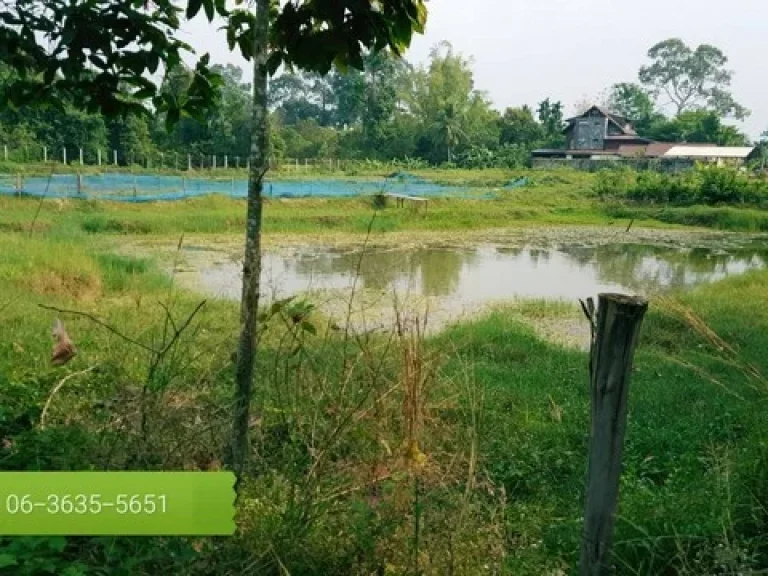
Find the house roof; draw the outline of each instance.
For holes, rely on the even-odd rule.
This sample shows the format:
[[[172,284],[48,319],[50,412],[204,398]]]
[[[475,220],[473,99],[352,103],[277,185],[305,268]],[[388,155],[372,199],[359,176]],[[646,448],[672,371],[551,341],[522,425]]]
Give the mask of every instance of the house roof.
[[[593,105],[581,115],[566,119],[570,126],[575,121],[584,117],[593,110],[597,110],[605,117],[622,131],[624,135],[636,136],[637,134],[626,117],[611,112],[597,105]]]
[[[674,145],[662,155],[666,158],[731,158],[744,159],[750,156],[755,149],[754,147],[726,147],[707,145],[695,145],[686,144],[682,145]]]

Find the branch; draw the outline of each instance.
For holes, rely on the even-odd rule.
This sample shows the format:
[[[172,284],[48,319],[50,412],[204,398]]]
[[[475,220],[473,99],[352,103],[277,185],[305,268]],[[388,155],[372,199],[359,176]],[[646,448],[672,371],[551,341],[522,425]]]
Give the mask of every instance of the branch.
[[[94,370],[99,365],[93,365],[86,369],[72,373],[62,378],[52,390],[43,408],[40,419],[40,428],[44,430],[47,412],[54,396],[62,387],[67,381],[77,376],[85,374]]]
[[[136,340],[120,332],[116,329],[94,316],[88,313],[74,310],[63,309],[43,304],[37,304],[41,308],[65,314],[69,314],[86,318],[106,329],[122,339],[143,349],[154,354],[159,354],[159,351]]]

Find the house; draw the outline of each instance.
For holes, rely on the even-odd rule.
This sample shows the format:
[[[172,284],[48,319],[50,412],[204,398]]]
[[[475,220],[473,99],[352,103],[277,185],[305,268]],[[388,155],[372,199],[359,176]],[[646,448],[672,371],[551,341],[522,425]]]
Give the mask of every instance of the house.
[[[682,163],[705,162],[738,164],[746,162],[754,153],[755,147],[721,147],[708,144],[655,142],[650,139],[638,135],[627,118],[608,111],[598,106],[593,106],[582,114],[567,120],[568,125],[563,131],[566,138],[566,147],[562,149],[541,149],[532,151],[532,161],[534,166],[548,166],[559,163],[558,160],[667,160]]]
[[[532,154],[534,158],[587,158],[619,156],[619,151],[622,146],[643,146],[652,143],[650,139],[639,136],[627,119],[617,114],[609,112],[598,106],[593,106],[581,115],[565,120],[569,124],[563,131],[566,138],[566,149],[534,150]]]

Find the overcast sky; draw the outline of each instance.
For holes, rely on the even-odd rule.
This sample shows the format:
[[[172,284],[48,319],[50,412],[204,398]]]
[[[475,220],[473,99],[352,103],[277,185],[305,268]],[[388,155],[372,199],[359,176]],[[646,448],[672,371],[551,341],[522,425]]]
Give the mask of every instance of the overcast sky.
[[[646,61],[647,50],[656,42],[672,37],[679,37],[692,46],[707,42],[721,48],[729,59],[728,67],[734,74],[732,89],[736,100],[752,110],[752,115],[739,127],[756,139],[768,126],[768,2],[761,0],[646,0],[639,2],[620,0],[429,0],[429,16],[425,35],[416,37],[406,58],[413,63],[426,62],[431,47],[443,40],[449,40],[459,52],[472,57],[476,87],[486,93],[498,108],[528,104],[532,106],[547,97],[563,102],[567,113],[571,113],[576,103],[595,99],[612,83],[636,80],[639,67]],[[200,17],[186,25],[187,40],[200,52],[209,51],[215,63],[231,62],[247,69],[247,63],[235,53],[228,52],[223,31],[216,31]]]

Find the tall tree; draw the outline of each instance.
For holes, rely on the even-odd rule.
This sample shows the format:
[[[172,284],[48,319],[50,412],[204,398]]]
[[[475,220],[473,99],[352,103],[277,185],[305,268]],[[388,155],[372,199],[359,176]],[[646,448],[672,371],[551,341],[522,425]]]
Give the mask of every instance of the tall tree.
[[[652,60],[650,64],[641,68],[639,72],[639,79],[657,98],[663,94],[675,108],[676,115],[692,110],[705,109],[711,110],[723,117],[732,116],[738,119],[744,119],[750,112],[737,102],[729,90],[732,74],[726,67],[728,59],[719,48],[704,43],[694,50],[677,37],[655,44],[648,52],[648,57]]]
[[[201,113],[213,101],[219,77],[209,71],[207,58],[201,59],[185,97],[173,99],[150,79],[161,63],[169,70],[178,65],[186,45],[178,39],[180,10],[172,0],[156,0],[152,3],[129,0],[91,0],[82,3],[65,0],[18,0],[0,5],[0,57],[18,74],[17,81],[2,89],[0,100],[17,104],[39,97],[55,103],[61,94],[68,94],[73,102],[112,114],[127,110],[142,111],[141,100],[152,98],[156,109],[164,111],[170,124],[178,121],[182,112]],[[357,0],[305,0],[280,4],[265,0],[255,0],[252,11],[239,2],[233,11],[221,0],[188,0],[187,16],[192,18],[202,9],[210,22],[218,16],[226,19],[226,35],[231,50],[238,46],[244,57],[252,60],[254,70],[250,157],[240,329],[236,367],[235,413],[229,461],[240,479],[247,460],[261,266],[262,181],[268,167],[267,158],[269,148],[268,77],[283,64],[327,75],[333,66],[362,68],[364,52],[389,49],[399,56],[409,45],[414,32],[423,32],[427,12],[423,0],[393,0],[363,3]],[[121,82],[136,88],[126,97]]]
[[[648,134],[655,122],[663,121],[664,117],[657,111],[651,94],[640,85],[632,83],[619,83],[612,86],[609,93],[607,106],[611,111],[621,115],[630,120],[637,132],[642,135]]]

